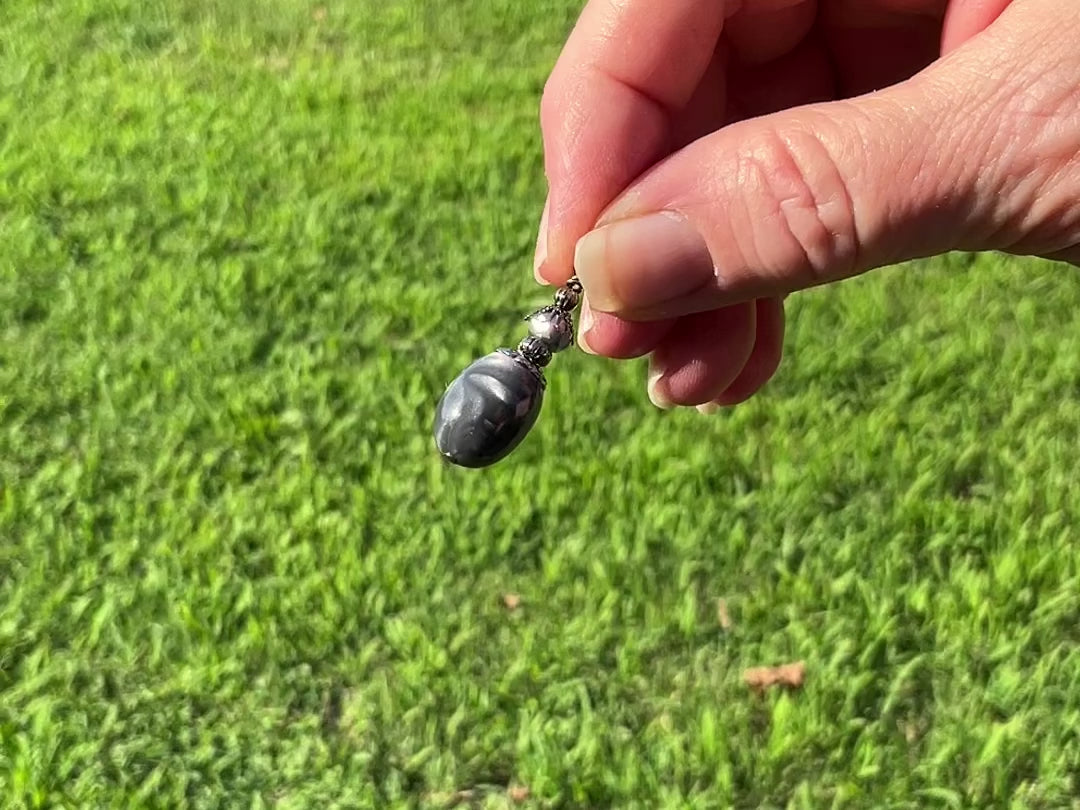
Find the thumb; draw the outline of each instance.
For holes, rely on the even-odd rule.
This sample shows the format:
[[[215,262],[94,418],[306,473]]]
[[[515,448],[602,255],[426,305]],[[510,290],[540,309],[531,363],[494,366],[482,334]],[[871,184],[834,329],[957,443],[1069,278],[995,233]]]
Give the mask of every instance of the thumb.
[[[1033,227],[1045,235],[1053,230],[1032,221],[1031,207],[1046,197],[1046,184],[1061,180],[1050,156],[1057,153],[1074,164],[1080,122],[1064,124],[1048,106],[1048,88],[1061,87],[1060,96],[1073,99],[1080,79],[1080,57],[1053,42],[1071,39],[1033,28],[1026,20],[1048,18],[1036,13],[1011,26],[1007,18],[908,81],[857,99],[796,108],[731,125],[695,142],[654,167],[627,190],[576,245],[575,267],[593,310],[640,320],[677,316],[757,298],[777,296],[896,263],[954,250],[1015,249]],[[1051,237],[1045,248],[1065,249],[1077,233]],[[1076,182],[1067,198],[1075,201]]]

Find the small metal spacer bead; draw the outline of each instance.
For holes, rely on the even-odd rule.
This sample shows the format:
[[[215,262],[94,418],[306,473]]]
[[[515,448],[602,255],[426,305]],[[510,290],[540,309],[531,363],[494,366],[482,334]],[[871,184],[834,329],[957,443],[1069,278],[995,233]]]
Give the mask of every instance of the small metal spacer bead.
[[[580,301],[580,293],[567,287],[558,288],[555,294],[554,301],[554,305],[560,309],[568,313],[573,311]]]
[[[543,368],[549,364],[552,358],[552,351],[545,342],[541,338],[534,336],[528,336],[521,341],[517,348],[519,353],[527,360],[535,365],[539,368]]]

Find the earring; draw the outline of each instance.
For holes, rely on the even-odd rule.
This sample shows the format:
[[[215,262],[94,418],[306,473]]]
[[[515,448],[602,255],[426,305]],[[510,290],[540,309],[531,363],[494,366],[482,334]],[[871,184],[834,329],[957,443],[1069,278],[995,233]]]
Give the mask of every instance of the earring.
[[[582,298],[582,286],[575,276],[555,292],[553,304],[539,309],[526,317],[529,333],[514,350],[501,348],[473,362],[452,381],[441,397],[436,409],[433,431],[436,446],[443,458],[456,465],[469,468],[479,468],[492,465],[509,455],[522,441],[536,422],[541,408],[546,382],[543,371],[555,354],[573,345],[574,328],[572,314]]]

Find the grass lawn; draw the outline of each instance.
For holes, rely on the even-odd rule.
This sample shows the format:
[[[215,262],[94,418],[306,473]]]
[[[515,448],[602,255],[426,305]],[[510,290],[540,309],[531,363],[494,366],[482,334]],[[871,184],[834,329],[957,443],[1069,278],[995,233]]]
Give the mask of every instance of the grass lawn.
[[[472,358],[522,337],[521,316],[551,295],[532,282],[531,255],[544,190],[537,118],[539,94],[579,2],[328,0],[4,0],[0,13],[0,807],[363,808],[473,806],[558,808],[1079,807],[1080,783],[1080,277],[1058,265],[965,255],[896,269],[791,298],[785,363],[775,381],[749,404],[714,416],[653,410],[645,396],[644,367],[567,352],[551,364],[546,408],[534,433],[508,461],[485,472],[445,468],[432,447],[429,422],[442,387]],[[745,668],[805,661],[804,687],[757,694],[742,681]]]

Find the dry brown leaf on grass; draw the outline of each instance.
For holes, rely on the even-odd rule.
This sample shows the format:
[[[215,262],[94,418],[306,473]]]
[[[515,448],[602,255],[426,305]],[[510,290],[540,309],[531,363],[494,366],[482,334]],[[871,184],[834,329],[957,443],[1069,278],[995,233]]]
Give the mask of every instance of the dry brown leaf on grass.
[[[505,593],[502,597],[503,604],[508,610],[513,611],[518,609],[521,604],[521,596],[515,593]]]
[[[803,685],[805,676],[805,664],[803,660],[775,667],[758,667],[750,668],[744,671],[744,680],[749,687],[761,691],[774,686],[783,686],[793,688],[799,688]]]
[[[476,792],[470,789],[462,789],[448,792],[436,792],[425,794],[425,801],[440,808],[456,808],[473,801],[477,798]]]
[[[502,794],[503,790],[497,786],[492,785],[476,788],[463,788],[449,792],[427,794],[426,798],[430,802],[446,810],[476,803],[487,796]],[[505,789],[505,796],[514,804],[519,804],[528,800],[532,793],[526,785],[511,785]]]
[[[515,803],[520,803],[526,801],[530,795],[530,791],[528,787],[521,785],[516,785],[509,788],[508,792],[508,796],[511,801]]]
[[[731,629],[732,623],[726,599],[722,598],[717,600],[717,616],[718,622],[722,630],[727,631]]]

